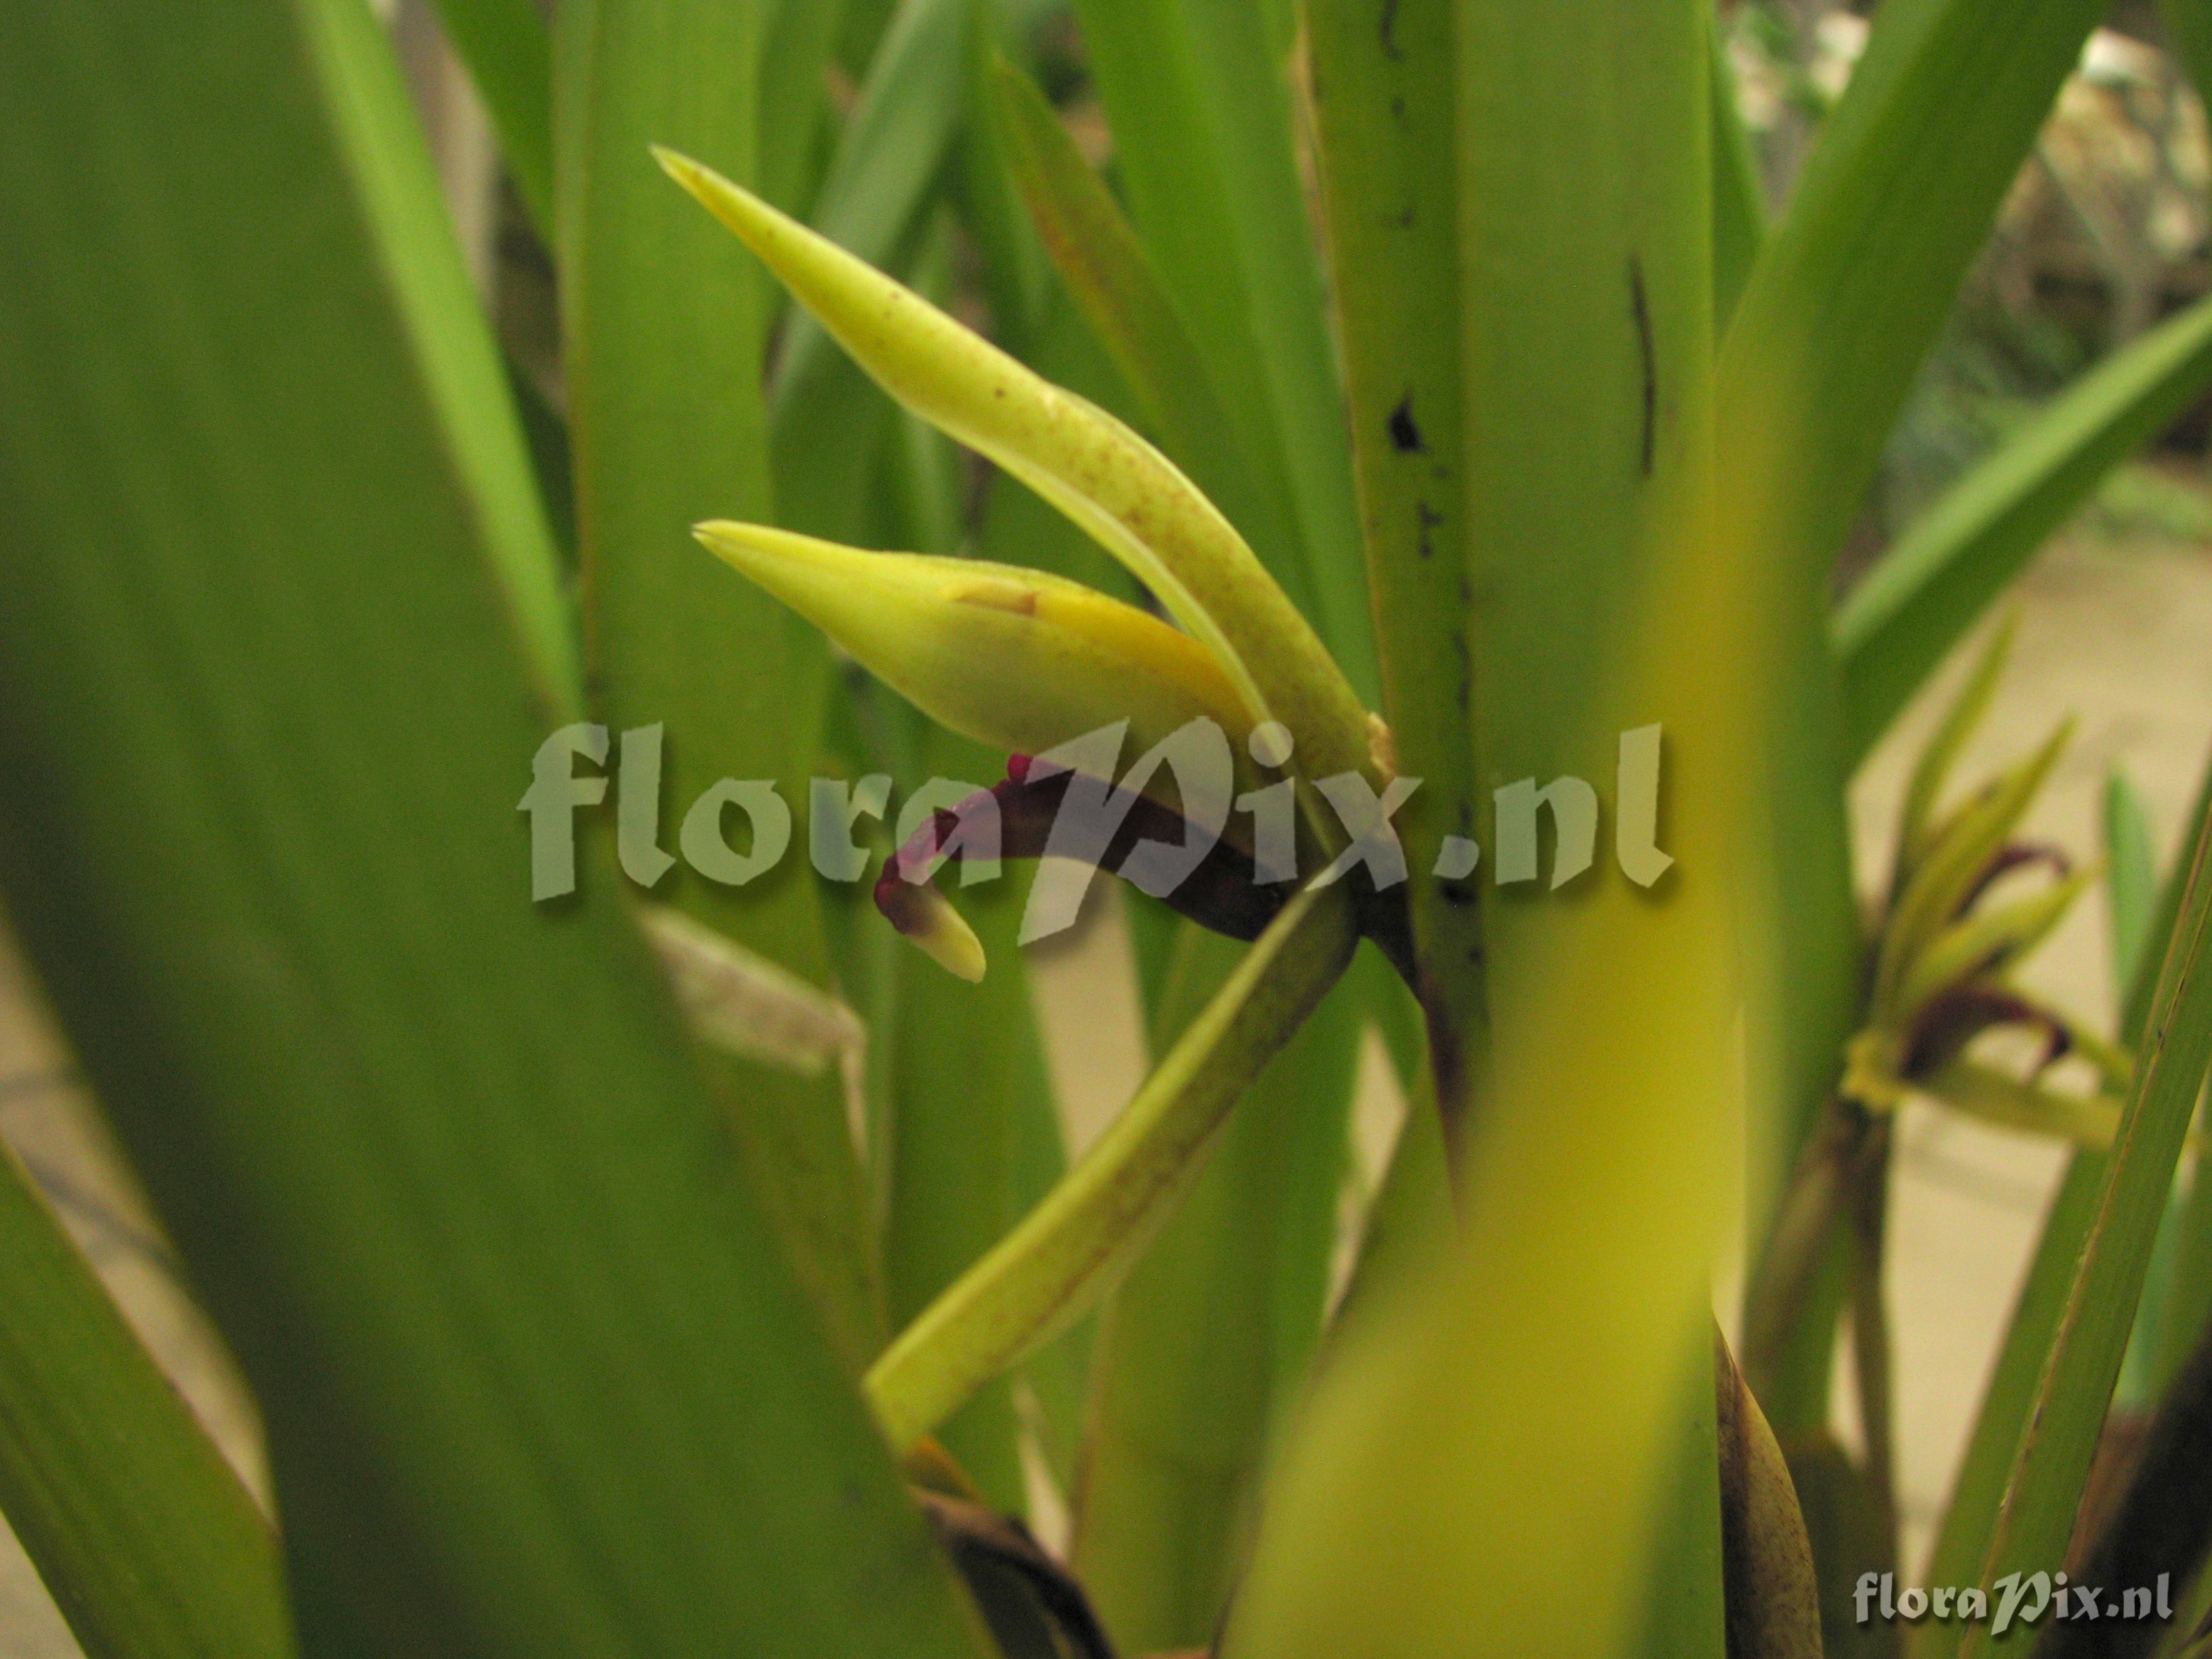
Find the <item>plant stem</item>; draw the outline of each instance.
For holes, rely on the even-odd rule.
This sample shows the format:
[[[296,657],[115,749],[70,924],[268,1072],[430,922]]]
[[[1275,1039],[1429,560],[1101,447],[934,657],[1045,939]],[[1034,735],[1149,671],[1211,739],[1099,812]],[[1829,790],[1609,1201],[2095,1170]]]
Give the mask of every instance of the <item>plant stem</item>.
[[[1854,1247],[1850,1291],[1855,1369],[1869,1486],[1879,1513],[1887,1555],[1893,1559],[1896,1545],[1895,1468],[1892,1419],[1892,1373],[1889,1329],[1882,1282],[1893,1120],[1884,1116],[1870,1123],[1850,1165],[1848,1197]]]
[[[1015,1364],[1097,1304],[1140,1253],[1197,1173],[1208,1143],[1245,1088],[1311,1012],[1348,963],[1356,937],[1351,895],[1342,885],[1303,890],[1262,935],[1100,1140],[1037,1208],[932,1304],[887,1349],[865,1377],[865,1391],[886,1434],[902,1451],[933,1431],[982,1383]]]
[[[1859,1138],[1859,1126],[1832,1100],[1819,1127],[1809,1139],[1780,1205],[1770,1239],[1746,1293],[1741,1367],[1755,1396],[1766,1402],[1790,1351],[1794,1336],[1810,1304],[1843,1205],[1846,1170]]]

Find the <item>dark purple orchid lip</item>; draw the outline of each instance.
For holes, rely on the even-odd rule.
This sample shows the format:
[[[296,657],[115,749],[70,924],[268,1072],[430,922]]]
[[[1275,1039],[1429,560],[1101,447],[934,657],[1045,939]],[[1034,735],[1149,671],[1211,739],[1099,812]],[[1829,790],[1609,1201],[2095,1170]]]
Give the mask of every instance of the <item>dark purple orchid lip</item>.
[[[1959,1056],[1975,1036],[1993,1027],[2009,1024],[2029,1027],[2044,1033],[2045,1047],[2031,1073],[2038,1076],[2070,1051],[2073,1039],[2064,1026],[2047,1012],[2001,986],[1970,983],[1957,986],[1932,998],[1915,1020],[1901,1069],[1905,1079],[1926,1078]]]
[[[963,831],[988,803],[996,812],[1000,859],[1036,860],[1070,843],[1104,847],[1093,867],[1126,879],[1124,866],[1144,842],[1188,845],[1205,833],[1173,807],[1126,787],[1071,789],[1079,775],[1062,769],[1040,774],[1032,757],[1011,755],[1006,779],[949,808],[941,808],[887,859],[872,891],[878,909],[900,932],[911,934],[925,924],[913,890],[932,880],[939,859],[963,859],[969,852]],[[1161,899],[1176,913],[1216,933],[1246,942],[1256,939],[1289,901],[1295,883],[1260,881],[1251,854],[1216,834],[1195,866]],[[1353,872],[1349,884],[1362,926],[1411,982],[1413,971],[1410,924],[1403,886],[1378,893],[1362,869]],[[1062,842],[1052,846],[1055,825],[1062,826]]]
[[[1964,915],[2002,877],[2021,868],[2039,864],[2046,866],[2062,881],[2073,872],[2073,862],[2066,850],[2053,844],[2033,842],[2011,842],[2002,848],[1992,858],[1957,905],[1953,915]]]

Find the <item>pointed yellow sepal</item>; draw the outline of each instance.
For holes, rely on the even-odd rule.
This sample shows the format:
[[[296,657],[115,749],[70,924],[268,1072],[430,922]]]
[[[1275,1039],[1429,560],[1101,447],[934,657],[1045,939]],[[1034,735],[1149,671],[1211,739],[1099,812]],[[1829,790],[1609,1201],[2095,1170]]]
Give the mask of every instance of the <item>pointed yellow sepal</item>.
[[[696,527],[701,544],[822,630],[886,684],[941,724],[988,745],[1035,755],[1126,718],[1131,725],[1127,752],[1139,753],[1197,717],[1215,720],[1239,747],[1254,723],[1222,667],[1200,643],[1150,614],[1059,576],[981,561],[861,550],[777,529],[718,520]]]
[[[1369,753],[1365,712],[1317,636],[1229,522],[1195,486],[1152,446],[1107,413],[1050,383],[906,289],[702,165],[657,148],[659,163],[761,258],[841,345],[886,392],[921,417],[992,460],[1042,495],[1127,566],[1188,632],[1212,652],[1244,706],[1247,727],[1268,718],[1285,724],[1297,740],[1298,769],[1309,778],[1358,771],[1379,782]]]
[[[981,981],[987,969],[987,955],[978,937],[950,901],[932,883],[896,880],[878,889],[878,904],[896,929],[953,975],[971,983]]]
[[[2079,870],[2037,892],[2004,904],[1982,906],[1936,936],[1904,972],[1893,1009],[1885,1011],[1893,1024],[1907,1025],[1926,1003],[1950,986],[1972,979],[2000,974],[2027,956],[2056,928],[2098,872],[2092,867]]]
[[[1878,949],[1873,1004],[1884,1015],[1895,1008],[1905,970],[1952,921],[1982,874],[2017,829],[2071,737],[2071,720],[2062,721],[2039,750],[2004,771],[1928,835],[1925,852],[1891,908]]]

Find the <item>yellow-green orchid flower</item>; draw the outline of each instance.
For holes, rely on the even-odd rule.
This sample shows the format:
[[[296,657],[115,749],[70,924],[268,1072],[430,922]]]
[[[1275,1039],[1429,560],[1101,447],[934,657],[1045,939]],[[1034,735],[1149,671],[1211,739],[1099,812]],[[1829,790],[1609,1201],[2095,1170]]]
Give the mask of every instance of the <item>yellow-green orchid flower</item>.
[[[1874,1113],[1891,1111],[1909,1097],[1927,1097],[2001,1126],[2049,1133],[2090,1147],[2108,1144],[2133,1067],[2126,1053],[2019,987],[2013,973],[2062,921],[2094,873],[2069,868],[2063,853],[2017,842],[2016,831],[2062,752],[2070,728],[2063,723],[2037,750],[2001,772],[1945,815],[1935,810],[1953,763],[1989,704],[2010,644],[2010,623],[2000,628],[1917,762],[1907,789],[1898,836],[1896,871],[1875,939],[1868,1023],[1847,1047],[1842,1094]],[[2033,1076],[2016,1077],[1968,1054],[1977,1037],[1998,1026],[2030,1030],[2044,1039]],[[2087,1095],[2046,1087],[2040,1076],[2060,1056],[2071,1054],[2087,1060],[2095,1078]],[[2020,896],[2003,896],[2005,878],[2040,866],[2055,871],[2055,879]]]
[[[1228,736],[1242,782],[1249,775],[1248,745],[1285,750],[1304,814],[1298,838],[1334,854],[1346,838],[1312,785],[1350,773],[1381,791],[1393,780],[1388,730],[1361,703],[1316,635],[1229,521],[1171,462],[1120,421],[1043,379],[908,290],[698,162],[656,149],[660,166],[759,256],[834,338],[894,399],[1033,488],[1124,564],[1160,602],[1174,624],[1064,579],[981,561],[863,551],[768,527],[719,521],[699,526],[698,538],[719,556],[808,618],[883,680],[944,725],[1020,757],[1043,754],[1121,721],[1141,753],[1196,719],[1210,720]],[[893,860],[902,882],[878,890],[878,902],[902,929],[952,971],[974,978],[983,966],[973,933],[922,880],[957,827],[956,811]],[[1233,835],[1171,902],[1218,929],[1251,938],[1287,895],[1266,891],[1250,848]],[[1027,826],[1051,790],[1017,776],[992,792],[994,809]],[[1401,927],[1369,902],[1370,930],[1389,939]],[[1266,727],[1281,728],[1273,746],[1254,738]]]

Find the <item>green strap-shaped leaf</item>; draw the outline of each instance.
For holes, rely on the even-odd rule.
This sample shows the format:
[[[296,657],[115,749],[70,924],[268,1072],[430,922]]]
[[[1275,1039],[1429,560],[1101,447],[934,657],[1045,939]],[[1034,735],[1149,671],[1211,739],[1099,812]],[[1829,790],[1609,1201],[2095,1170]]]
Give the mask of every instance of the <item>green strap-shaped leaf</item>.
[[[2171,1279],[2161,1335],[2157,1343],[2149,1389],[2154,1397],[2163,1395],[2174,1376],[2212,1322],[2212,1167],[2200,1142],[2195,1158],[2194,1177],[2185,1202],[2177,1206],[2172,1224]],[[2200,785],[2199,813],[2212,810],[2212,771]],[[2172,873],[2160,894],[2162,912],[2169,916],[2179,871]],[[2151,959],[2148,951],[2139,960],[2139,984],[2149,975],[2142,968]],[[2199,1102],[2199,1132],[2203,1132],[2203,1105]],[[2160,923],[2154,921],[2148,936],[2155,939]]]
[[[824,125],[830,112],[828,73],[838,33],[845,17],[847,0],[767,0],[760,58],[758,178],[763,196],[786,211],[805,216],[819,187]]]
[[[496,135],[509,173],[533,227],[550,247],[555,237],[551,46],[544,15],[534,0],[434,0],[441,24],[467,71]]]
[[[1725,26],[1717,9],[1713,20],[1712,121],[1714,271],[1716,324],[1723,333],[1767,238],[1766,209],[1759,162],[1740,105],[1734,67],[1727,49]]]
[[[625,918],[611,859],[592,851],[574,900],[532,907],[527,823],[514,810],[548,726],[493,544],[499,516],[454,445],[425,365],[460,334],[423,333],[363,179],[354,97],[404,106],[386,41],[358,3],[91,0],[22,13],[0,35],[13,133],[0,158],[0,305],[14,325],[0,334],[0,738],[15,769],[0,799],[0,886],[69,1037],[251,1383],[266,1425],[287,1565],[306,1651],[368,1656],[979,1655],[982,1640],[750,1188],[651,953]],[[430,174],[398,149],[373,161],[436,209]]]
[[[2158,913],[2159,883],[2148,813],[2140,794],[2124,774],[2117,769],[2107,776],[2102,806],[2105,872],[2113,984],[2124,1000],[2141,973]]]
[[[551,708],[572,711],[582,702],[575,622],[508,382],[459,253],[430,158],[383,36],[360,16],[361,8],[329,0],[298,0],[295,8],[356,198],[372,222],[371,243],[380,276],[405,316],[408,343],[428,394],[428,412],[479,513],[501,592],[532,659],[540,693]]]
[[[1076,0],[1090,66],[1115,141],[1116,166],[1137,228],[1208,361],[1263,489],[1291,504],[1303,544],[1305,583],[1283,577],[1310,615],[1364,702],[1374,703],[1376,684],[1344,422],[1317,257],[1296,158],[1287,40],[1279,27],[1290,9],[1218,3],[1218,0]]]
[[[10,1152],[0,1149],[0,1509],[89,1659],[288,1659],[295,1648],[274,1534],[222,1455],[131,1330]]]
[[[1697,1514],[1673,1486],[1692,1362],[1711,1372],[1706,1299],[1719,1218],[1711,1209],[1735,1086],[1731,913],[1723,886],[1764,747],[1747,728],[1768,668],[1771,566],[1720,554],[1699,523],[1710,446],[1709,48],[1703,4],[1589,0],[1545,6],[1462,0],[1455,9],[1464,321],[1468,330],[1462,462],[1477,544],[1536,556],[1537,530],[1624,486],[1644,524],[1584,512],[1613,538],[1590,556],[1611,576],[1634,539],[1669,576],[1621,610],[1642,635],[1632,653],[1615,629],[1580,632],[1590,721],[1625,703],[1649,709],[1698,769],[1674,793],[1682,883],[1654,904],[1621,880],[1595,884],[1574,906],[1551,906],[1511,965],[1498,958],[1497,1053],[1463,1178],[1461,1235],[1443,1263],[1393,1292],[1334,1352],[1273,1471],[1255,1550],[1220,1649],[1225,1656],[1619,1655],[1656,1627],[1697,1653],[1721,1647],[1718,1575],[1689,1575],[1651,1600],[1656,1518]],[[1708,1489],[1701,1516],[1712,1544],[1670,1559],[1717,1562],[1717,1514]],[[1575,386],[1574,404],[1533,378],[1539,358]],[[1677,989],[1662,1006],[1632,991],[1650,973]],[[1650,334],[1638,330],[1633,301],[1640,271]]]
[[[787,802],[802,804],[818,748],[828,662],[821,636],[782,606],[720,569],[691,540],[691,525],[714,517],[771,518],[760,371],[767,291],[752,264],[666,185],[649,151],[658,140],[688,143],[748,177],[756,156],[756,9],[750,0],[713,0],[674,9],[576,0],[562,9],[556,36],[563,347],[597,710],[615,730],[663,726],[661,859],[672,857],[683,816],[720,779],[774,779]],[[870,1218],[835,1086],[733,1063],[724,1069],[749,1169],[857,1370],[886,1335]],[[653,894],[817,984],[828,974],[816,886],[798,860],[744,889],[719,888],[684,866],[652,861]]]
[[[2145,1273],[2182,1145],[2212,1056],[2212,974],[2203,957],[2212,913],[2212,816],[2197,825],[2179,917],[2167,939],[2140,1052],[2136,1080],[2094,1203],[2083,1250],[2027,1415],[1978,1581],[1987,1588],[2007,1572],[2057,1571],[2063,1559],[2138,1304]],[[1988,1649],[1987,1626],[1967,1629],[1959,1651],[1971,1656]]]
[[[2004,28],[1993,30],[1982,0],[1901,0],[1883,8],[1841,104],[1826,119],[1729,329],[1723,372],[1722,453],[1763,424],[1771,450],[1741,483],[1765,520],[1776,556],[1795,561],[1806,583],[1822,584],[1875,471],[1889,432],[1963,276],[2089,30],[2104,13],[2099,0],[2035,0],[2010,9]]]
[[[966,35],[969,9],[981,0],[906,0],[877,48],[852,112],[843,123],[811,212],[787,209],[853,256],[878,266],[892,264],[894,252],[913,226],[943,167],[966,112]],[[794,318],[777,368],[775,404],[780,443],[814,442],[815,428],[792,427],[783,410],[796,411],[811,386],[830,371],[837,355],[814,319]]]
[[[1917,519],[1838,610],[1831,630],[1844,684],[1846,759],[1854,763],[1867,752],[1917,688],[1994,599],[2088,496],[2106,474],[2171,423],[2212,381],[2212,300],[2172,318],[2105,360],[2050,403]]]
[[[1307,890],[1284,908],[1107,1131],[1049,1196],[898,1336],[866,1376],[866,1393],[893,1444],[905,1448],[930,1432],[983,1383],[1012,1368],[1093,1307],[1150,1241],[1197,1172],[1206,1146],[1246,1086],[1296,1030],[1342,972],[1354,939],[1350,907],[1341,886]]]
[[[1461,469],[1459,286],[1449,9],[1441,6],[1401,7],[1387,37],[1366,0],[1330,0],[1308,7],[1319,168],[1336,326],[1342,345],[1361,522],[1376,617],[1384,703],[1402,774],[1425,781],[1397,819],[1416,878],[1407,889],[1427,1005],[1437,1025],[1447,1111],[1462,1109],[1485,1009],[1482,909],[1490,884],[1468,870],[1445,882],[1432,879],[1446,836],[1473,837],[1482,808],[1474,726],[1477,688]]]

